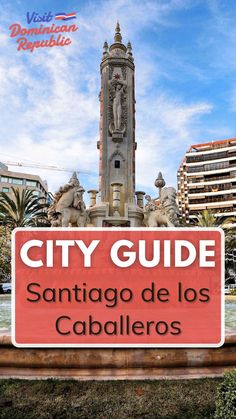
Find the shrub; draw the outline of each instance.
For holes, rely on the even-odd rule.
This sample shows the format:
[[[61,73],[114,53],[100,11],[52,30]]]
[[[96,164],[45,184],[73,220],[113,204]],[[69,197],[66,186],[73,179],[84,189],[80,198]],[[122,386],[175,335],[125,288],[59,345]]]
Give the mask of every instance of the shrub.
[[[229,419],[236,418],[236,370],[226,373],[222,382],[217,389],[216,402],[216,406],[215,419]]]
[[[236,288],[234,288],[230,290],[230,295],[236,295]]]

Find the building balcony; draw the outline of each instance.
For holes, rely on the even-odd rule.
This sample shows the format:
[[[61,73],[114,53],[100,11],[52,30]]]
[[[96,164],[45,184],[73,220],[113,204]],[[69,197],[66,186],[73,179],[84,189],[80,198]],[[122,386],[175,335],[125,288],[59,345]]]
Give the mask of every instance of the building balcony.
[[[230,172],[232,171],[236,171],[236,166],[229,167],[229,166],[221,169],[217,169],[213,168],[210,170],[202,169],[196,170],[196,168],[190,168],[188,169],[193,169],[193,171],[189,170],[186,174],[187,177],[193,176],[197,176],[201,175],[204,176],[218,173],[220,174],[229,172],[228,176],[230,176]],[[232,178],[232,173],[231,176]]]
[[[236,193],[229,193],[230,192],[229,190],[227,194],[216,195],[210,194],[205,194],[202,196],[193,196],[189,195],[189,200],[191,200],[191,203],[195,203],[197,204],[203,202],[201,203],[210,202],[218,202],[236,200]]]
[[[233,211],[229,209],[223,209],[219,212],[214,212],[213,210],[213,214],[217,217],[231,217],[236,216],[236,209]],[[191,211],[190,215],[189,213],[189,218],[195,218],[199,215],[199,211],[196,211],[194,214],[194,211]]]
[[[188,188],[194,188],[195,186],[203,188],[204,186],[211,185],[216,185],[217,182],[217,185],[222,184],[227,184],[227,188],[228,186],[228,185],[234,182],[236,182],[236,173],[234,178],[232,175],[222,176],[219,179],[219,176],[215,177],[212,177],[211,180],[205,180],[201,178],[202,179],[197,180],[197,179],[192,182],[190,178],[189,180],[188,185]]]
[[[208,200],[203,200],[203,202],[193,203],[192,201],[188,206],[189,209],[192,210],[196,210],[211,209],[217,208],[215,209],[227,208],[231,208],[232,211],[234,211],[234,204],[236,207],[236,199],[231,199],[233,200],[222,200],[224,201],[216,200],[211,202]]]
[[[200,159],[196,162],[190,162],[189,159],[187,159],[186,164],[187,167],[194,167],[200,165],[201,165],[205,162],[207,162],[209,164],[216,164],[222,162],[232,161],[236,160],[236,151],[233,156],[231,155],[224,158],[217,158],[216,160],[214,155],[214,159],[207,159],[209,160],[204,159]]]
[[[236,151],[236,146],[232,146],[226,145],[228,146],[224,146],[215,148],[207,148],[206,150],[200,151],[194,151],[188,152],[186,153],[186,157],[202,156],[205,156],[210,154],[214,154],[225,151],[226,152],[231,152]]]
[[[194,190],[190,191],[189,191],[188,195],[189,199],[197,197],[203,197],[220,195],[229,194],[234,194],[236,193],[236,189],[229,188],[229,186],[228,184],[226,188],[225,185],[217,185],[219,186],[212,190],[207,190],[199,191],[195,192]]]
[[[228,179],[234,182],[236,178],[236,172],[229,173],[227,172],[225,173],[221,173],[216,176],[215,177],[212,173],[205,176],[201,175],[199,175],[199,179],[196,174],[193,178],[189,177],[188,180],[188,185],[194,184],[195,183],[199,184],[200,183],[208,184],[208,182],[220,183],[222,181],[227,181]]]

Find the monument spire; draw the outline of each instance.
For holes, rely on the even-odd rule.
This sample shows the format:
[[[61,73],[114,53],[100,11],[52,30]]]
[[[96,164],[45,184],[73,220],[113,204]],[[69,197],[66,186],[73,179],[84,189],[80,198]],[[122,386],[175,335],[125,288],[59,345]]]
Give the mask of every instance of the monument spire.
[[[118,20],[116,26],[115,31],[114,42],[117,43],[122,43],[122,37],[120,31],[120,27],[119,22]]]

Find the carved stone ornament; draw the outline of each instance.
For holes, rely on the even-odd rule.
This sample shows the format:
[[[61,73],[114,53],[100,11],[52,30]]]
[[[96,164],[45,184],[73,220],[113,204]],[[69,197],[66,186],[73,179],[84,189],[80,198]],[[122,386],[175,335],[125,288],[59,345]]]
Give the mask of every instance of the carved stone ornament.
[[[119,64],[119,68],[120,67],[123,79],[124,80],[126,80],[126,66],[121,64]],[[118,67],[114,65],[110,65],[109,68],[109,79],[110,81],[113,77],[113,74],[115,70],[116,67]]]
[[[110,56],[113,57],[123,57],[121,58],[125,57],[125,53],[122,49],[118,48],[113,48],[110,52]]]
[[[150,196],[145,197],[148,202],[145,206],[144,215],[144,222],[147,227],[173,227],[178,225],[178,220],[179,212],[178,207],[176,201],[176,192],[175,188],[171,187],[163,187],[160,192],[160,196],[159,201],[154,199],[152,200]]]
[[[85,227],[89,220],[89,218],[83,198],[84,188],[81,186],[76,174],[74,173],[71,178],[69,182],[63,186],[55,193],[53,202],[48,210],[48,218],[50,222],[52,227],[65,227],[72,226]]]
[[[109,106],[109,121],[110,119],[109,128],[109,132],[112,134],[124,134],[126,130],[127,118],[126,94],[127,84],[125,81],[118,79],[113,78],[112,80],[109,80],[109,97],[110,101]]]

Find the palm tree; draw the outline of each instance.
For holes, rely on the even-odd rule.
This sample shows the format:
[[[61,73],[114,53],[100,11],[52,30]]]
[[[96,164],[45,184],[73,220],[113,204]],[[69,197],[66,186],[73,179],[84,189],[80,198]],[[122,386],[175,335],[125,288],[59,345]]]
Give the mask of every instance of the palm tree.
[[[236,228],[232,226],[226,229],[225,230],[225,265],[226,283],[232,281],[236,283]]]
[[[197,215],[197,220],[195,224],[196,226],[201,227],[220,227],[224,230],[226,235],[230,233],[232,239],[232,233],[236,231],[234,226],[236,222],[236,217],[228,217],[226,218],[222,216],[218,217],[208,210],[203,210],[202,212]]]
[[[203,210],[202,212],[197,215],[197,220],[196,225],[199,227],[214,227],[221,226],[222,222],[221,217],[217,217],[208,210]]]
[[[6,226],[0,226],[0,282],[10,282],[11,272],[11,233],[8,227]]]
[[[236,222],[236,218],[234,217],[222,218],[224,217],[217,217],[208,210],[203,210],[197,217],[197,226],[202,227],[220,227],[224,230],[225,236],[225,270],[226,284],[228,280],[232,280],[232,278],[236,278],[236,255],[234,249],[236,250],[236,230],[235,226]]]
[[[47,217],[47,213],[45,209],[48,207],[48,204],[42,202],[42,198],[39,198],[34,195],[34,191],[26,188],[20,191],[19,188],[12,187],[13,199],[7,194],[3,192],[0,192],[0,224],[8,226],[11,230],[17,227],[36,226],[48,226]]]

